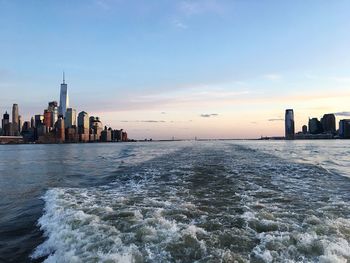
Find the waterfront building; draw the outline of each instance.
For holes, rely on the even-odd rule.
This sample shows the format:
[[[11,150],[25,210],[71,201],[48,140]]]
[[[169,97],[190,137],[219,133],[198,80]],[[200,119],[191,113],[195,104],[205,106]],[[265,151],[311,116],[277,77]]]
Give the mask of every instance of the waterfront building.
[[[20,114],[18,117],[18,130],[20,135],[22,131],[23,120],[22,122],[22,117]]]
[[[51,113],[51,127],[55,127],[54,126],[58,119],[58,105],[57,101],[53,101],[48,103],[48,111],[52,112]]]
[[[59,116],[60,115],[64,117],[66,116],[67,109],[69,106],[69,101],[68,88],[66,83],[65,82],[65,75],[63,72],[63,83],[61,84],[60,95]]]
[[[310,120],[309,118],[309,123],[308,125],[309,129],[309,133],[312,134],[319,134],[323,132],[321,131],[323,131],[321,122],[316,118],[311,118]]]
[[[35,128],[35,121],[34,117],[31,117],[31,128]]]
[[[349,139],[350,137],[350,119],[344,119],[339,121],[339,137],[343,139]]]
[[[34,128],[31,127],[31,122],[29,121],[25,121],[23,124],[21,136],[22,134],[24,142],[32,142],[34,139]]]
[[[37,140],[40,138],[38,137],[45,136],[47,133],[47,129],[45,125],[42,124],[38,126],[35,129],[35,140]]]
[[[45,110],[44,113],[44,124],[47,129],[51,129],[49,128],[53,127],[52,124],[52,112],[48,110]]]
[[[111,129],[107,129],[107,127],[105,127],[105,128],[101,133],[101,141],[104,142],[111,142],[112,140],[112,134]]]
[[[123,142],[127,142],[128,141],[128,137],[127,132],[122,132],[122,140]]]
[[[38,128],[43,125],[44,121],[44,116],[39,114],[37,115],[35,115],[34,118],[34,127],[37,128]]]
[[[86,133],[86,129],[88,132],[90,125],[89,114],[84,111],[83,111],[78,114],[78,122],[79,134],[80,134]]]
[[[121,139],[121,134],[120,130],[113,130],[112,133],[112,141],[120,141]]]
[[[101,133],[103,129],[103,127],[102,123],[98,117],[91,116],[89,119],[90,127],[90,141],[99,141],[101,138]],[[92,135],[94,136],[91,136]]]
[[[12,122],[10,122],[9,125],[9,136],[15,136],[16,138],[15,134],[15,130],[14,126]]]
[[[66,112],[65,119],[65,128],[77,127],[76,126],[76,110],[71,108],[68,108]]]
[[[90,140],[89,133],[90,129],[89,128],[90,125],[89,116],[85,111],[83,111],[78,114],[78,127],[79,141],[83,142],[87,142]]]
[[[19,135],[19,131],[18,127],[19,123],[19,113],[18,104],[13,104],[12,111],[12,135],[17,136]]]
[[[26,132],[30,130],[31,128],[31,123],[29,121],[25,121],[23,124],[22,129],[23,132]]]
[[[115,141],[122,141],[122,137],[123,129],[119,129],[121,130],[113,130],[112,135],[112,140]]]
[[[10,136],[10,124],[9,115],[6,110],[5,114],[3,114],[2,123],[2,135],[5,136]]]
[[[321,121],[323,132],[333,134],[336,132],[336,119],[334,114],[324,114],[322,119],[321,120]]]
[[[77,143],[79,141],[79,137],[78,135],[76,126],[72,126],[65,129],[65,142],[73,143]]]
[[[303,134],[307,134],[307,125],[303,125],[302,128],[302,132]]]
[[[62,142],[61,143],[65,141],[65,131],[64,120],[62,116],[60,116],[57,121],[56,124],[56,137],[58,142]]]
[[[294,139],[295,130],[294,123],[294,114],[293,109],[287,109],[285,112],[285,138],[288,139]]]

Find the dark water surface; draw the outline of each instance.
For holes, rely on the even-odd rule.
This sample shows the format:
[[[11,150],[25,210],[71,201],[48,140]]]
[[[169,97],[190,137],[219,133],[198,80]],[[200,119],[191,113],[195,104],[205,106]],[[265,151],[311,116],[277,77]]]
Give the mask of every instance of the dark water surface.
[[[282,142],[184,142],[116,144],[40,145],[17,145],[0,146],[0,262],[236,262],[350,262],[350,141],[340,141]]]

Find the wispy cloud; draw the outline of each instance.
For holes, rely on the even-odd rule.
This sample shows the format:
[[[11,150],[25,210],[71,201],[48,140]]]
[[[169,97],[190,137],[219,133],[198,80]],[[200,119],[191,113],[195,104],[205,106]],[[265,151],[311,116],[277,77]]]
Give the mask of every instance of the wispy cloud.
[[[129,123],[131,122],[142,123],[164,123],[167,121],[161,120],[137,120],[133,121],[123,120],[119,122]]]
[[[213,117],[217,117],[219,115],[215,113],[211,113],[213,114],[201,114],[200,117],[207,118]]]
[[[343,112],[338,112],[334,113],[334,115],[339,116],[350,116],[350,112],[348,111],[341,111]]]
[[[306,73],[308,74],[305,74],[305,77],[310,80],[325,81],[329,81],[339,83],[350,83],[350,77],[338,76],[323,76],[310,74]]]
[[[176,12],[174,16],[176,18],[171,21],[173,26],[179,29],[185,30],[185,29],[189,28],[189,25],[191,18],[202,15],[211,14],[222,16],[227,9],[227,3],[223,3],[226,1],[208,0],[184,0],[176,2],[175,0]]]
[[[174,26],[174,27],[185,30],[186,29],[188,28],[188,25],[178,19],[174,19],[173,18],[172,23]]]
[[[284,121],[284,119],[282,118],[272,118],[267,120],[270,122],[277,121]]]
[[[271,74],[265,74],[263,77],[268,80],[273,81],[281,80],[282,79],[282,75],[274,73],[269,73]]]
[[[220,1],[212,0],[186,0],[180,2],[178,7],[179,7],[180,12],[188,16],[191,16],[210,12],[213,13],[222,13],[225,9],[224,7]]]
[[[93,0],[94,4],[98,7],[104,10],[109,10],[113,8],[116,4],[119,4],[123,1],[121,0]]]

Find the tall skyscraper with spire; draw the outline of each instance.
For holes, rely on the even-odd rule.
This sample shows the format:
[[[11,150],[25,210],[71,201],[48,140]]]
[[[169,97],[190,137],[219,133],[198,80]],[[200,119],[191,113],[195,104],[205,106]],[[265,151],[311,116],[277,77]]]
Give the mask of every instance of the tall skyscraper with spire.
[[[63,71],[63,83],[61,84],[60,95],[59,116],[60,115],[64,117],[65,117],[67,108],[69,107],[69,100],[67,84],[65,82],[65,74]]]

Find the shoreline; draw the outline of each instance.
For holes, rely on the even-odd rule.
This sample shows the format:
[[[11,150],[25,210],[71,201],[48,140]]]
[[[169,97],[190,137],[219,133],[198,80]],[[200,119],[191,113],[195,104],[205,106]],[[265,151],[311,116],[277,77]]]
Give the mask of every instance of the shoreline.
[[[110,143],[126,143],[149,142],[149,143],[156,142],[173,142],[196,141],[200,141],[198,142],[205,141],[301,141],[330,140],[350,140],[346,138],[299,138],[295,139],[275,138],[249,138],[245,139],[233,138],[224,138],[222,139],[196,139],[198,140],[190,139],[181,139],[173,140],[169,139],[169,140],[164,139],[156,140],[140,140],[118,141],[108,141],[106,142],[102,141],[80,142],[54,142],[50,143],[36,142],[25,142],[21,141],[17,142],[13,141],[5,142],[0,142],[0,146],[3,145],[55,145],[78,144],[100,144],[105,143],[103,144]]]

